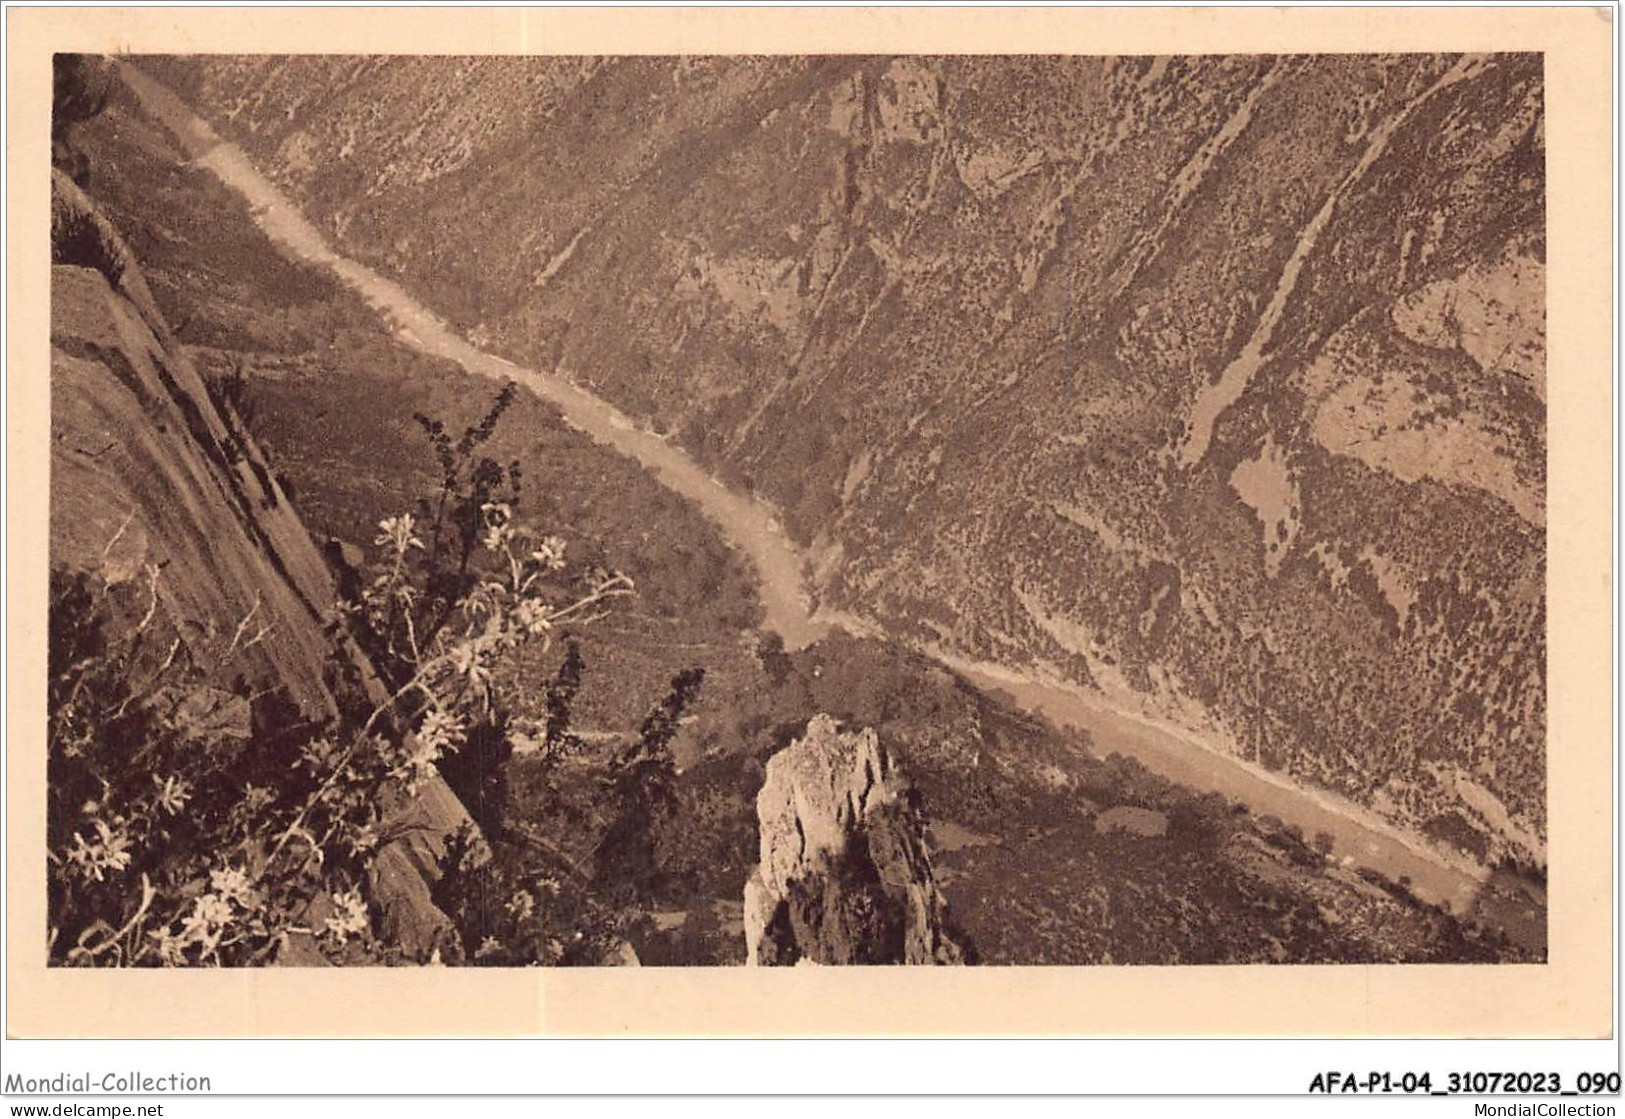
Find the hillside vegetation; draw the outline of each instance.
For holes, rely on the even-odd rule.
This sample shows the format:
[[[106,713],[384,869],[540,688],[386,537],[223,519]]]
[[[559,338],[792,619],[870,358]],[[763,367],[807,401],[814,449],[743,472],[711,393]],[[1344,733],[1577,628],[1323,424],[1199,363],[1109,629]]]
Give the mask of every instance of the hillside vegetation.
[[[766,494],[814,556],[823,601],[878,619],[894,634],[1008,664],[1045,666],[1185,721],[1241,756],[1337,792],[1482,861],[1545,862],[1545,425],[1543,84],[1538,55],[1107,58],[171,59],[149,63],[280,181],[343,250],[399,279],[478,342],[534,367],[562,370],[678,440],[731,484]]]

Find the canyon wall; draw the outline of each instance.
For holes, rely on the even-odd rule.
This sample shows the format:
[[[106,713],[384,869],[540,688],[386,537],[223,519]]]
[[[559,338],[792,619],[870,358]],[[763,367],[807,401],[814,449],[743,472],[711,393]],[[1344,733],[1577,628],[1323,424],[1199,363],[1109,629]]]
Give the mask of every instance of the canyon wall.
[[[198,58],[142,60],[274,176],[343,250],[395,277],[484,348],[571,376],[680,442],[726,481],[774,501],[812,558],[815,593],[912,640],[1094,684],[1298,780],[1335,790],[1487,862],[1504,855],[1545,860],[1545,399],[1543,71],[1539,55],[1144,58],[810,57],[539,59]]]

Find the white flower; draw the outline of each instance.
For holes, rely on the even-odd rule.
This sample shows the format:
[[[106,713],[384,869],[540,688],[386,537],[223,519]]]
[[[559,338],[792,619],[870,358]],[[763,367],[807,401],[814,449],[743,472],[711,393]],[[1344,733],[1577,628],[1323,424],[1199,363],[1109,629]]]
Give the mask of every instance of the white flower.
[[[556,536],[547,536],[530,555],[530,559],[547,569],[558,570],[564,566],[566,545],[564,540]]]
[[[294,764],[317,774],[325,773],[337,757],[339,752],[335,744],[326,737],[314,739],[301,745],[299,760]]]
[[[517,920],[523,921],[529,918],[535,910],[535,899],[529,891],[520,890],[515,892],[506,904],[506,911]]]
[[[233,918],[233,911],[229,902],[218,894],[208,893],[195,899],[192,912],[183,919],[180,937],[184,942],[200,944],[207,952],[217,948],[223,926]]]
[[[219,894],[210,892],[195,899],[193,916],[203,922],[213,925],[222,925],[232,919],[233,911],[228,900]]]
[[[93,822],[99,838],[93,843],[86,841],[81,834],[76,832],[72,838],[73,846],[66,854],[68,861],[81,869],[84,873],[100,882],[108,871],[121,871],[129,866],[131,859],[128,849],[129,838],[121,832],[115,832],[103,821],[98,819]]]
[[[404,749],[400,762],[391,771],[392,776],[405,782],[414,791],[422,782],[433,776],[435,764],[444,752],[457,750],[464,740],[465,732],[459,721],[453,716],[434,710],[426,714],[418,732],[410,738]]]
[[[521,601],[514,610],[514,619],[529,635],[536,636],[550,629],[552,624],[551,617],[546,607],[536,600],[527,598]]]
[[[436,762],[441,752],[420,736],[414,736],[406,750],[402,761],[390,771],[392,776],[406,784],[409,791],[414,791],[425,781],[434,775]]]
[[[435,709],[429,711],[424,717],[418,732],[420,738],[438,750],[456,750],[465,739],[465,731],[459,720],[453,715]]]
[[[381,837],[376,829],[372,824],[368,824],[357,828],[345,835],[345,843],[355,855],[363,855],[377,847]]]
[[[480,652],[472,642],[465,642],[451,649],[449,655],[454,672],[459,675],[466,676],[471,686],[482,687],[490,678],[489,670],[483,665]]]
[[[486,548],[494,551],[502,547],[514,534],[512,523],[512,508],[508,503],[496,502],[488,502],[483,505],[481,510],[485,529],[483,541]]]
[[[424,548],[423,541],[414,535],[415,519],[409,514],[387,518],[379,522],[380,533],[375,537],[374,544],[391,547],[397,555],[403,555],[411,548]]]
[[[352,888],[342,893],[330,895],[336,912],[324,922],[326,929],[342,944],[352,935],[363,935],[369,930],[370,922],[366,904],[358,888]]]
[[[158,789],[157,802],[167,815],[177,815],[184,807],[191,794],[189,782],[171,776],[161,779],[154,773],[153,780]]]
[[[252,883],[244,872],[236,868],[228,867],[211,871],[210,876],[210,886],[213,891],[228,902],[240,905],[246,909],[254,909],[258,903]]]

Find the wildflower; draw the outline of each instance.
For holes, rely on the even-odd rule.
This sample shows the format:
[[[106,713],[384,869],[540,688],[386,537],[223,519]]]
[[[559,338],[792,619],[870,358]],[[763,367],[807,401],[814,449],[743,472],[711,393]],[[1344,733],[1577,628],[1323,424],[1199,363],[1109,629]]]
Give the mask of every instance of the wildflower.
[[[487,936],[483,940],[475,953],[475,958],[480,959],[499,954],[502,950],[501,942],[493,936]]]
[[[391,547],[397,555],[404,556],[409,549],[415,547],[420,549],[424,547],[423,541],[414,534],[415,520],[411,514],[403,514],[398,517],[385,518],[379,522],[380,533],[375,537],[374,544]]]
[[[552,622],[547,608],[537,600],[528,598],[521,601],[515,609],[514,616],[517,623],[530,635],[536,636],[551,628]]]
[[[438,744],[420,734],[411,736],[401,755],[401,760],[390,772],[392,776],[404,782],[414,792],[420,784],[434,775],[435,765],[443,752]]]
[[[456,717],[436,709],[428,712],[424,717],[418,733],[419,737],[430,744],[438,750],[456,750],[464,740],[465,736],[464,728]]]
[[[211,871],[209,878],[211,890],[230,903],[234,903],[246,909],[252,909],[257,906],[258,900],[251,882],[245,873],[237,868],[228,867]]]
[[[444,753],[456,751],[464,741],[464,729],[456,717],[438,710],[431,710],[425,716],[416,734],[410,735],[403,746],[391,752],[396,763],[390,772],[391,776],[403,781],[413,790],[423,781],[433,776],[435,764]]]
[[[537,549],[531,552],[530,559],[546,569],[553,570],[560,570],[565,565],[565,541],[557,536],[548,536],[540,544]]]
[[[233,917],[233,911],[229,902],[218,894],[208,893],[195,898],[192,912],[182,920],[181,937],[184,942],[198,944],[207,952],[213,951],[218,946],[221,933],[224,927]]]
[[[81,834],[76,832],[72,838],[73,847],[67,852],[66,859],[96,881],[103,881],[105,873],[125,870],[130,865],[129,838],[121,831],[113,831],[106,822],[98,819],[93,822],[99,838],[92,843],[85,840]]]
[[[483,540],[485,547],[494,551],[502,547],[514,534],[512,523],[512,508],[508,503],[496,502],[489,502],[482,505],[481,511],[485,526],[485,534]]]
[[[194,902],[194,915],[200,920],[212,925],[222,925],[231,920],[233,913],[229,902],[222,896],[213,892],[200,895]]]
[[[341,943],[346,942],[351,935],[363,935],[368,931],[370,923],[366,904],[358,888],[352,888],[344,892],[330,895],[336,912],[325,921],[325,928]]]
[[[451,650],[449,655],[454,672],[459,675],[466,676],[470,685],[477,688],[483,687],[490,677],[490,672],[483,664],[479,651],[472,642],[464,642]]]
[[[520,890],[515,892],[506,904],[506,911],[518,921],[526,920],[534,913],[535,903],[534,897],[529,891]]]
[[[490,615],[497,609],[497,605],[506,591],[500,584],[490,581],[484,581],[470,590],[459,605],[462,610],[469,619],[473,620]]]
[[[190,784],[183,779],[167,776],[160,780],[155,773],[153,777],[154,784],[158,787],[157,802],[161,809],[168,815],[177,815],[184,807],[191,794]]]

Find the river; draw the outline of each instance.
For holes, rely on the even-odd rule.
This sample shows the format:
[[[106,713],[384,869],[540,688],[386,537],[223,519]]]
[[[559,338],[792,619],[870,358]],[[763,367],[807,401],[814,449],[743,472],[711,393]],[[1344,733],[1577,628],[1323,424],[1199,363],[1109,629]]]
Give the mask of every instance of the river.
[[[401,338],[423,352],[453,360],[473,374],[515,382],[558,407],[566,421],[596,441],[636,460],[669,489],[696,505],[755,566],[767,627],[780,635],[789,649],[805,647],[838,623],[867,634],[884,632],[871,622],[815,612],[805,586],[806,563],[768,503],[728,490],[677,446],[643,427],[563,374],[530,369],[476,348],[391,280],[338,252],[236,145],[226,141],[167,88],[127,62],[119,64],[121,77],[150,114],[174,134],[188,155],[248,201],[259,228],[292,256],[329,269],[391,321]],[[1189,788],[1220,793],[1259,814],[1271,814],[1311,835],[1324,831],[1333,838],[1335,855],[1394,879],[1408,878],[1418,897],[1464,913],[1471,909],[1486,872],[1388,824],[1372,812],[1327,792],[1303,787],[1239,759],[1190,731],[1114,704],[1107,697],[1062,681],[1043,679],[1002,666],[966,660],[944,650],[921,650],[982,688],[1004,693],[1020,706],[1061,726],[1087,729],[1098,752],[1130,755],[1154,772]]]

